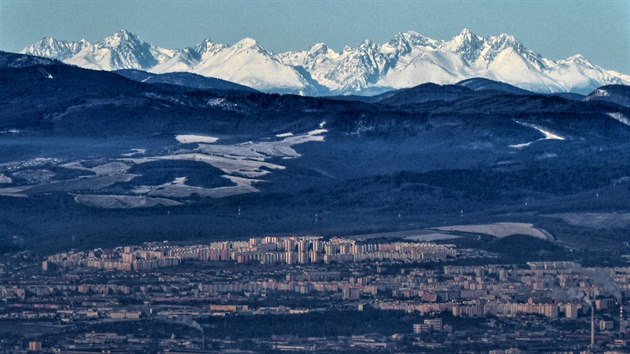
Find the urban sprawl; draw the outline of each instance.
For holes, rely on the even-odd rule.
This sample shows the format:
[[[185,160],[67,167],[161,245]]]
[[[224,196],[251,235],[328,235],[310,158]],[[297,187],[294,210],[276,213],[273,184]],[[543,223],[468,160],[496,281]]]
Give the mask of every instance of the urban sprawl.
[[[630,268],[587,268],[572,262],[528,262],[524,264],[492,264],[493,255],[481,250],[461,248],[443,243],[298,236],[254,238],[195,245],[183,245],[166,242],[86,251],[71,251],[55,254],[42,259],[27,253],[14,256],[0,264],[0,325],[14,328],[16,334],[0,339],[0,352],[48,352],[71,353],[108,352],[214,352],[223,350],[328,352],[337,350],[451,352],[466,351],[495,353],[544,352],[623,352],[627,348],[624,293],[629,293]],[[363,323],[360,331],[346,329],[353,323]]]

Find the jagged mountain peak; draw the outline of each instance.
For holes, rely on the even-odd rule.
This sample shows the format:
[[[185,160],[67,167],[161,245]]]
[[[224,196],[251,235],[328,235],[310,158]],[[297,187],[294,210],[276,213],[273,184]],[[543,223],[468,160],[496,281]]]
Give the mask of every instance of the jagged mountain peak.
[[[136,34],[125,29],[122,29],[116,32],[115,32],[109,36],[105,37],[106,39],[109,38],[119,38],[125,40],[131,40],[139,38]]]
[[[124,29],[122,29],[104,38],[100,43],[106,46],[113,48],[119,47],[127,45],[150,45],[143,41],[140,37],[133,33]]]
[[[321,42],[315,44],[308,49],[307,53],[312,54],[324,54],[328,53],[329,49],[327,45],[325,43],[321,43]]]
[[[29,47],[44,46],[57,46],[68,43],[72,43],[71,42],[62,40],[58,40],[53,37],[48,36],[44,36],[46,37],[43,37],[39,40],[29,46]]]
[[[588,61],[588,60],[585,56],[580,53],[578,53],[574,55],[567,58],[566,60],[569,61]]]
[[[461,36],[468,37],[472,36],[476,36],[468,27],[464,27],[460,32],[458,35]]]
[[[393,39],[404,39],[412,42],[419,38],[421,39],[426,38],[428,38],[421,35],[421,34],[415,31],[408,31],[404,32],[399,32],[394,35]]]
[[[61,42],[54,38],[49,36],[44,36],[46,37],[43,37],[38,41],[35,43],[38,44],[55,45]]]
[[[209,39],[203,39],[200,43],[196,44],[193,48],[186,48],[181,51],[193,51],[197,53],[197,55],[201,56],[205,53],[215,53],[221,50],[226,47],[224,44],[215,43]]]
[[[512,50],[522,56],[533,65],[540,67],[540,58],[539,54],[529,50],[519,41],[513,36],[504,33],[497,36],[490,36],[485,39],[485,44],[487,48],[482,55],[484,60],[487,62],[494,60],[500,53],[506,50]]]
[[[234,47],[246,49],[247,48],[253,48],[257,47],[258,48],[262,48],[255,39],[248,37],[246,37],[234,44]]]
[[[358,47],[359,48],[375,47],[376,46],[375,44],[372,40],[368,39],[364,39]]]
[[[593,68],[594,64],[584,56],[582,54],[578,53],[563,60],[561,61],[567,63],[572,63],[588,65],[588,66]]]
[[[408,31],[406,32],[398,32],[386,43],[381,46],[380,51],[385,55],[392,66],[396,65],[401,56],[407,55],[411,53],[415,50],[419,50],[421,52],[427,50],[435,50],[443,43],[424,36],[414,31]]]
[[[490,36],[485,39],[486,42],[497,49],[501,49],[509,47],[516,49],[520,51],[526,50],[522,43],[513,36],[504,33],[497,36]]]
[[[175,50],[160,48],[146,42],[132,32],[121,30],[96,43],[61,41],[48,36],[25,48],[22,53],[52,58],[83,67],[102,70],[137,69],[159,73],[183,71],[230,80],[262,90],[281,92],[325,94],[348,94],[376,93],[387,89],[410,87],[427,82],[450,84],[472,77],[480,77],[502,81],[524,89],[542,92],[570,91],[587,94],[598,86],[609,84],[630,84],[630,76],[600,68],[580,55],[557,61],[545,58],[526,47],[513,36],[505,33],[483,37],[466,28],[446,41],[432,39],[414,31],[398,32],[385,44],[377,44],[367,38],[356,47],[345,46],[339,53],[319,42],[306,50],[277,53],[267,50],[253,38],[244,38],[231,46],[215,43],[207,39],[192,47]]]
[[[42,38],[39,40],[23,49],[20,53],[62,60],[68,59],[80,51],[85,46],[89,45],[89,42],[85,41],[77,42],[58,40],[52,37],[47,36]]]
[[[519,41],[513,36],[505,33],[502,33],[496,36],[493,36],[493,38],[495,38],[500,41],[510,42],[511,43],[515,43]]]
[[[421,46],[428,46],[436,48],[441,42],[430,38],[423,35],[415,31],[409,31],[405,32],[400,32],[395,35],[392,40],[403,40],[407,42],[412,45]]]
[[[112,70],[120,68],[142,69],[154,66],[165,60],[166,52],[149,44],[133,33],[123,29],[105,38],[96,44],[92,52],[86,53],[80,58],[76,58],[75,64],[82,66],[80,63],[84,61],[90,63],[100,63],[101,69]]]
[[[468,62],[474,61],[479,55],[485,43],[485,39],[484,38],[473,33],[468,28],[464,28],[459,34],[455,36],[449,41],[445,43],[445,47],[449,50],[458,54],[465,60]]]
[[[452,38],[451,41],[459,44],[462,43],[469,43],[483,41],[484,38],[474,33],[468,28],[464,28],[461,32]]]
[[[377,45],[377,44],[372,41],[368,39],[362,41],[360,45],[355,49],[352,52],[356,55],[362,56],[365,55],[372,56],[376,55],[377,56],[381,54]]]

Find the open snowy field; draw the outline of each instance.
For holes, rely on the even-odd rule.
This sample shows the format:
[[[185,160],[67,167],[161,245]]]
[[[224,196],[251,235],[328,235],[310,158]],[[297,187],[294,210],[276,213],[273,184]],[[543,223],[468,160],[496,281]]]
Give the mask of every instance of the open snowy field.
[[[546,240],[551,240],[554,238],[547,231],[537,228],[532,224],[526,223],[516,223],[507,222],[503,223],[486,224],[472,225],[458,225],[438,227],[434,228],[436,230],[454,232],[460,232],[484,234],[500,238],[518,234],[523,235],[527,235]]]
[[[321,128],[300,134],[281,134],[277,137],[226,144],[218,144],[219,139],[208,135],[192,134],[175,135],[178,145],[166,146],[156,152],[143,147],[134,148],[113,157],[74,160],[42,157],[29,160],[4,163],[0,165],[0,197],[27,197],[46,193],[61,192],[73,195],[76,203],[91,207],[113,209],[181,205],[191,198],[223,198],[241,194],[259,192],[255,184],[265,182],[264,178],[275,171],[285,170],[285,166],[278,164],[276,160],[295,159],[301,157],[293,146],[310,142],[323,142],[326,130]],[[171,177],[161,183],[156,183],[155,173]],[[199,168],[198,164],[207,165],[208,169]]]

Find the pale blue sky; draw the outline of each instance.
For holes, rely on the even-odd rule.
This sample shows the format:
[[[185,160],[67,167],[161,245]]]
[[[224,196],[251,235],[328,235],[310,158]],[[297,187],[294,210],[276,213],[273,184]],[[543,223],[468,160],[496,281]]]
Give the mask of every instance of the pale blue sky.
[[[125,28],[141,36],[144,40],[166,48],[180,48],[193,45],[208,37],[216,42],[231,44],[244,37],[252,37],[269,50],[279,51],[304,49],[317,42],[326,42],[332,49],[339,50],[346,44],[355,46],[367,38],[383,44],[397,32],[412,30],[436,39],[448,39],[467,27],[477,34],[484,35],[506,33],[514,35],[530,48],[553,60],[580,53],[605,68],[630,73],[630,0],[526,0],[414,1],[409,0],[369,1],[344,0],[294,1],[217,0],[213,1],[143,1],[121,0],[84,1],[56,0],[0,0],[0,50],[17,51],[44,36],[52,36],[60,39],[97,41],[118,30]]]

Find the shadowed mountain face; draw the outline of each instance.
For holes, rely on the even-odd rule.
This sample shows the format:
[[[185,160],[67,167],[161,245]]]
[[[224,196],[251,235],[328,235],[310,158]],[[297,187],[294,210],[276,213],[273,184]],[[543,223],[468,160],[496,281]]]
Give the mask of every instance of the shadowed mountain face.
[[[627,107],[630,107],[630,87],[623,85],[606,85],[608,86],[603,86],[595,90],[587,96],[586,95],[585,100],[590,101],[601,101],[614,103],[620,105]]]
[[[139,70],[127,69],[115,71],[117,74],[136,81],[155,84],[166,84],[186,87],[203,90],[218,90],[235,91],[258,92],[251,88],[224,80],[202,76],[190,73],[179,72],[160,74],[153,74]]]
[[[0,208],[0,229],[18,248],[57,249],[168,239],[173,240],[210,239],[288,232],[335,234],[422,227],[473,220],[535,220],[549,213],[626,211],[630,173],[630,143],[629,108],[612,102],[590,99],[579,100],[534,94],[494,81],[472,81],[443,86],[429,84],[372,97],[371,102],[274,95],[235,89],[192,89],[173,82],[156,84],[132,80],[110,72],[95,71],[3,53],[0,62],[21,62],[29,65],[4,65],[0,73],[0,204],[11,207]]]
[[[474,91],[483,91],[500,92],[516,94],[531,94],[532,92],[518,88],[514,86],[504,83],[482,78],[471,78],[458,82],[457,85],[466,87]]]

